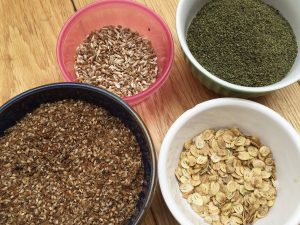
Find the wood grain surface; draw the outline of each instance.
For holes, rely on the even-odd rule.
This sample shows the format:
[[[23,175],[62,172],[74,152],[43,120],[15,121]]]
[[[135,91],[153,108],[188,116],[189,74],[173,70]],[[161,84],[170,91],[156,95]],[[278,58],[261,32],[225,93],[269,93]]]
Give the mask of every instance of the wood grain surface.
[[[56,60],[55,50],[57,37],[63,24],[74,12],[92,1],[92,0],[14,0],[0,0],[0,99],[1,105],[14,96],[28,89],[44,84],[63,81]],[[184,60],[176,34],[175,19],[177,0],[141,0],[141,2],[154,10],[163,17],[169,26],[173,35],[175,50],[175,60],[170,77],[163,87],[151,97],[142,103],[134,107],[148,127],[154,142],[158,156],[161,143],[166,132],[175,119],[188,109],[204,101],[214,98],[221,97],[211,92],[192,76],[188,66]],[[299,132],[300,128],[300,84],[296,83],[286,88],[253,100],[261,103],[275,110],[288,120]],[[168,210],[158,187],[158,189],[150,209],[146,215],[143,225],[173,225],[177,223]]]

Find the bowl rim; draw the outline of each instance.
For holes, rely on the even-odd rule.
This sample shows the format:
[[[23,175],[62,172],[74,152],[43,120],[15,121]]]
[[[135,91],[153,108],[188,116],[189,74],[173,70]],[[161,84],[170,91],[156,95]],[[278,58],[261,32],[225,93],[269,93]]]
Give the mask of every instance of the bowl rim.
[[[277,90],[283,88],[292,84],[300,80],[300,72],[298,75],[291,79],[286,81],[281,80],[273,84],[265,86],[259,87],[251,87],[243,86],[231,83],[219,78],[211,73],[202,66],[195,58],[192,54],[187,45],[185,38],[185,32],[184,28],[181,27],[181,22],[183,17],[182,15],[184,8],[185,0],[180,0],[177,7],[176,14],[176,29],[179,42],[184,53],[188,59],[193,65],[199,71],[205,76],[207,77],[219,85],[231,90],[246,93],[265,93]]]
[[[292,125],[280,115],[273,110],[259,103],[248,100],[236,98],[218,98],[203,102],[190,109],[186,111],[180,116],[176,120],[171,126],[167,132],[162,143],[159,156],[158,167],[158,174],[159,184],[162,194],[167,206],[177,221],[181,224],[192,225],[186,218],[184,214],[178,209],[177,205],[174,200],[172,195],[166,187],[168,187],[167,180],[166,178],[168,177],[165,168],[165,163],[168,159],[168,155],[170,151],[170,145],[175,135],[178,131],[189,119],[198,114],[204,111],[215,107],[226,106],[240,106],[253,109],[271,118],[275,121],[291,136],[295,143],[297,147],[296,151],[300,152],[300,140],[299,135]],[[300,223],[300,202],[295,210],[294,215],[285,222],[285,225],[294,225]]]
[[[146,200],[143,208],[142,208],[137,216],[137,219],[132,224],[140,224],[145,216],[146,213],[150,207],[156,191],[157,187],[158,180],[157,173],[157,159],[154,144],[148,129],[139,115],[135,111],[131,106],[122,99],[116,95],[104,89],[99,88],[91,85],[81,83],[69,82],[60,82],[58,83],[53,83],[44,85],[37,87],[31,89],[21,93],[10,99],[0,107],[0,114],[2,113],[16,102],[33,94],[40,93],[40,92],[50,90],[62,88],[67,88],[65,89],[72,88],[79,89],[91,91],[107,97],[111,99],[118,104],[132,116],[136,122],[141,128],[149,146],[149,150],[151,155],[152,161],[151,170],[151,184],[149,188],[149,194]]]
[[[160,24],[166,35],[167,39],[167,47],[169,50],[169,56],[167,59],[164,73],[159,73],[160,77],[156,79],[154,83],[145,90],[135,95],[122,97],[126,101],[129,103],[133,102],[140,102],[140,100],[145,98],[149,96],[161,87],[167,79],[170,73],[173,64],[174,58],[174,43],[172,35],[170,30],[164,19],[151,9],[144,5],[133,0],[99,0],[88,4],[77,11],[71,16],[66,20],[58,36],[56,44],[56,58],[61,72],[65,81],[70,82],[75,82],[69,79],[67,70],[63,62],[63,58],[61,48],[62,50],[63,43],[62,41],[65,37],[67,33],[68,28],[74,23],[74,20],[82,14],[94,7],[94,6],[114,4],[122,4],[127,5],[132,7],[136,7],[140,10],[149,15],[156,20]]]

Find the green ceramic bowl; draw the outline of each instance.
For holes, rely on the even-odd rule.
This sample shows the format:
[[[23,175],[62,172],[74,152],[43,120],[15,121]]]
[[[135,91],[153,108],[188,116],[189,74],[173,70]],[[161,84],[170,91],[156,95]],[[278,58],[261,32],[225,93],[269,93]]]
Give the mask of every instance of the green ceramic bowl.
[[[250,98],[260,96],[285,87],[299,80],[300,78],[300,55],[299,53],[294,64],[290,72],[280,81],[272,85],[261,87],[247,87],[233,84],[225,81],[219,78],[208,71],[194,58],[189,49],[186,42],[186,33],[190,23],[196,14],[206,2],[210,0],[180,0],[177,7],[176,18],[176,27],[177,33],[181,47],[183,50],[185,57],[189,64],[192,72],[205,86],[213,91],[222,95],[246,98]],[[263,0],[268,4],[273,6],[280,11],[283,16],[289,21],[295,33],[299,48],[300,44],[300,15],[297,9],[300,9],[300,1],[290,0]],[[297,51],[300,52],[300,49]]]

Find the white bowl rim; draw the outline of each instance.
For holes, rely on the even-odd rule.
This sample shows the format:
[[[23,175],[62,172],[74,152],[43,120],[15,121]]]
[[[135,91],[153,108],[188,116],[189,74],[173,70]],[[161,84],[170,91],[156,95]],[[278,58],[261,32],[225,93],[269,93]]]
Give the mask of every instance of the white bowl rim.
[[[180,21],[182,17],[182,11],[184,7],[184,4],[186,0],[180,0],[177,7],[176,14],[176,29],[178,38],[181,46],[185,54],[189,60],[199,71],[212,80],[222,86],[239,92],[252,93],[258,93],[269,92],[277,90],[288,86],[296,82],[300,79],[300,73],[299,75],[294,77],[287,81],[282,80],[276,83],[267,86],[259,87],[250,87],[238,85],[228,82],[219,78],[211,73],[202,66],[194,57],[190,51],[186,43],[185,36],[185,31],[181,28],[180,23]]]
[[[164,199],[169,209],[177,221],[181,224],[185,225],[190,224],[183,213],[179,210],[170,192],[163,187],[167,187],[167,182],[165,178],[167,177],[166,171],[164,169],[165,163],[168,159],[167,158],[171,142],[178,130],[192,117],[208,109],[216,107],[225,106],[240,106],[253,109],[261,113],[266,115],[271,118],[279,124],[292,138],[295,142],[297,149],[296,149],[300,154],[300,142],[299,135],[292,125],[276,112],[269,108],[261,104],[248,100],[236,98],[216,98],[218,99],[209,100],[205,102],[199,104],[183,113],[172,125],[169,129],[165,137],[161,146],[160,151],[158,165],[158,175],[160,188]],[[300,223],[300,202],[296,209],[296,213],[284,224],[286,225],[294,225]]]

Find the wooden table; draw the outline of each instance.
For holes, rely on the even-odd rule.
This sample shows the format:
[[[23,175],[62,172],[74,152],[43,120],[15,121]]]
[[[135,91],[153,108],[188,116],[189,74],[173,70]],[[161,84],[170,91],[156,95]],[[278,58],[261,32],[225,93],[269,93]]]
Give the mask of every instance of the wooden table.
[[[14,96],[31,88],[45,84],[63,81],[56,61],[55,50],[57,37],[64,22],[76,11],[93,0],[0,0],[0,101],[1,105]],[[165,19],[172,32],[175,44],[175,60],[170,77],[163,87],[149,99],[134,108],[144,120],[149,129],[155,144],[157,155],[164,136],[171,124],[186,110],[204,101],[214,98],[220,97],[202,86],[199,81],[192,77],[190,70],[184,60],[176,34],[175,19],[177,0],[139,0],[144,4],[153,9]],[[287,88],[254,100],[268,106],[276,111],[292,123],[296,129],[300,131],[300,83],[295,83]],[[177,223],[168,210],[161,195],[160,190],[157,190],[153,203],[145,218],[144,225],[172,225]]]

